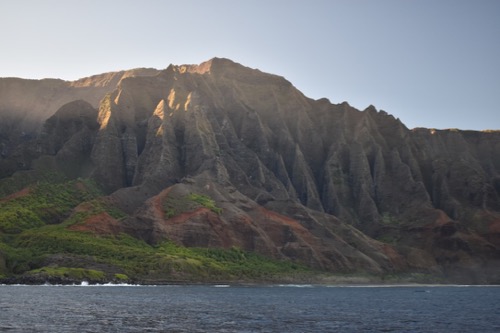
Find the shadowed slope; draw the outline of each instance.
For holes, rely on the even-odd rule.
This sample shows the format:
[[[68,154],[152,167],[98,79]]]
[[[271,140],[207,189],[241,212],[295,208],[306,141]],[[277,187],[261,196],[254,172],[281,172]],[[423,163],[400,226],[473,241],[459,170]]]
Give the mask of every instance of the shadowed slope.
[[[306,97],[284,78],[245,67],[226,59],[215,58],[200,65],[171,66],[154,76],[132,76],[124,78],[102,99],[96,112],[89,103],[77,102],[64,107],[49,120],[40,139],[40,146],[49,148],[31,155],[36,164],[52,155],[57,169],[71,177],[90,176],[101,184],[115,204],[129,216],[119,223],[126,232],[152,243],[169,239],[186,246],[227,247],[235,246],[277,258],[289,258],[316,267],[337,271],[353,271],[386,272],[407,270],[448,274],[478,281],[500,260],[497,223],[500,218],[500,132],[440,131],[421,129],[409,130],[397,119],[372,107],[360,112],[345,103],[335,105],[324,99],[315,101]],[[165,199],[181,204],[192,193],[208,196],[222,210],[218,213],[206,207],[189,207],[180,212],[165,210]],[[68,127],[61,119],[71,107],[75,116],[96,114]],[[77,158],[84,163],[68,167],[67,162]],[[490,279],[498,273],[492,272],[483,279]]]

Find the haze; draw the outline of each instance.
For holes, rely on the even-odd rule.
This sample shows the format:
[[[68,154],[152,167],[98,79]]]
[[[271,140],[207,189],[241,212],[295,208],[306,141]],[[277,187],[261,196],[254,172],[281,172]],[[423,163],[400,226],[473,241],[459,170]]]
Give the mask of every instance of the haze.
[[[361,110],[371,104],[399,118],[409,127],[477,129],[500,129],[500,2],[493,0],[463,1],[458,0],[302,1],[279,0],[237,1],[224,0],[204,1],[157,1],[153,0],[127,1],[0,0],[0,77],[46,78],[50,77],[72,80],[104,72],[141,67],[165,68],[170,64],[199,63],[216,56],[229,58],[246,66],[283,76],[309,97],[316,99],[325,97],[334,103],[346,101]]]

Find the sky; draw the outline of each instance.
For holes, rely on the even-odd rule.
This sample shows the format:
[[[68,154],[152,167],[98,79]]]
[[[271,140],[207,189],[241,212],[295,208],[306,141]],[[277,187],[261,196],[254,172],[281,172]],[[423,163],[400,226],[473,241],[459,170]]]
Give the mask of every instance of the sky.
[[[326,97],[333,103],[347,102],[361,111],[371,105],[400,119],[407,127],[452,128],[480,130],[500,128],[500,0],[223,0],[0,0],[0,77],[55,78],[70,80],[106,72],[141,67],[166,68],[170,64],[197,64],[215,57],[228,58],[245,66],[283,76],[307,96],[314,99]]]

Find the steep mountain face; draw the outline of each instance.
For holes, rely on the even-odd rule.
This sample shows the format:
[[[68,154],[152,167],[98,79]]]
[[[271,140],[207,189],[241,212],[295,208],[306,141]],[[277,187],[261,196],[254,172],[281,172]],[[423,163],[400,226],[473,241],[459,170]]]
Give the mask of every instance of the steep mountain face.
[[[0,78],[0,157],[0,177],[5,177],[10,175],[18,169],[31,169],[30,163],[34,156],[30,151],[30,144],[22,145],[38,136],[46,120],[65,104],[77,100],[85,100],[94,107],[98,107],[101,99],[110,91],[114,90],[123,79],[133,76],[154,75],[160,71],[153,69],[136,69],[133,70],[101,74],[71,82],[56,79],[30,80],[15,78]]]
[[[306,97],[283,78],[244,67],[229,60],[216,58],[200,65],[170,66],[163,71],[149,70],[106,74],[74,82],[7,79],[0,81],[0,115],[19,127],[5,126],[1,129],[2,158],[0,165],[0,186],[15,178],[18,170],[30,170],[34,175],[46,170],[58,171],[71,178],[88,177],[97,181],[109,195],[106,199],[128,215],[124,219],[102,218],[100,227],[112,225],[112,233],[125,232],[153,244],[168,239],[185,246],[228,248],[234,246],[275,258],[290,258],[316,268],[339,272],[361,271],[375,273],[411,271],[443,275],[458,281],[488,282],[500,280],[500,132],[419,129],[409,130],[397,119],[372,107],[360,112],[345,103],[335,105],[325,99],[313,100]],[[23,141],[13,132],[16,127],[31,135]],[[33,116],[27,112],[31,109],[39,111]],[[86,229],[91,230],[96,226],[89,222]]]

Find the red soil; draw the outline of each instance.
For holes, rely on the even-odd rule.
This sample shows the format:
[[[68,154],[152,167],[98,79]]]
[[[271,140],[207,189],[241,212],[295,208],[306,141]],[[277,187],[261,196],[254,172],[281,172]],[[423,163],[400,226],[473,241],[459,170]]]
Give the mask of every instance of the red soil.
[[[85,220],[83,223],[70,226],[69,229],[76,231],[89,231],[95,234],[102,235],[116,235],[120,233],[121,229],[118,221],[107,213],[104,212],[97,215],[92,216]]]
[[[31,193],[31,189],[28,187],[25,188],[1,199],[0,198],[0,202],[4,202],[29,195]]]

